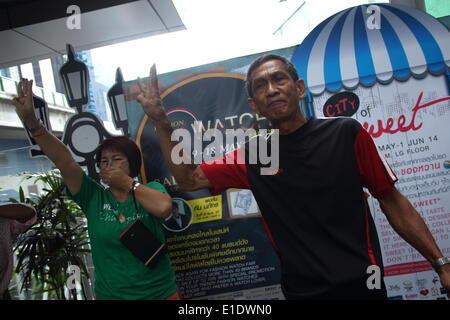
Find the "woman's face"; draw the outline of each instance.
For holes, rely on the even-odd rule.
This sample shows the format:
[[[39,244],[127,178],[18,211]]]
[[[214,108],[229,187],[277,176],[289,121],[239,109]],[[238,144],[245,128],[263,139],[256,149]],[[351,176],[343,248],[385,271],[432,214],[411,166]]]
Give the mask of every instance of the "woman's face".
[[[122,153],[114,150],[106,149],[107,150],[102,150],[101,158],[99,163],[100,171],[110,168],[119,168],[123,171],[128,175],[130,175],[130,168],[127,157]]]

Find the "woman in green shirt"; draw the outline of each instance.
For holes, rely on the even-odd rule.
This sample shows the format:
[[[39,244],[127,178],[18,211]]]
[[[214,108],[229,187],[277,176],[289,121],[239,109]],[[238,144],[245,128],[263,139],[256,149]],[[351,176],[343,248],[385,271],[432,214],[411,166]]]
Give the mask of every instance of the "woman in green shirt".
[[[171,199],[164,187],[158,183],[139,184],[134,190],[137,206],[136,211],[131,191],[141,163],[141,155],[137,144],[125,137],[116,137],[105,140],[97,150],[97,163],[100,169],[100,178],[109,188],[104,187],[86,175],[63,143],[44,128],[35,116],[32,95],[32,81],[24,80],[19,83],[19,96],[13,100],[17,113],[43,151],[60,171],[70,195],[80,206],[86,215],[95,271],[95,279],[94,288],[97,299],[170,299],[179,298],[175,280],[175,275],[167,254],[154,268],[148,268],[120,242],[119,236],[138,218],[162,243],[165,239],[162,222],[170,215],[172,206]]]

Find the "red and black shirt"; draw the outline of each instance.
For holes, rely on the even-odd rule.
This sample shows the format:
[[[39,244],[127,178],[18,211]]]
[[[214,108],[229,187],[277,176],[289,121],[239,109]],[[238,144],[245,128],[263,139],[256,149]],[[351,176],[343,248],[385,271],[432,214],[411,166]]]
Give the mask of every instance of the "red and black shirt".
[[[375,265],[382,266],[382,257],[376,230],[372,217],[368,209],[363,186],[376,198],[382,198],[390,193],[397,178],[395,174],[379,153],[371,137],[357,121],[351,118],[331,118],[323,119],[313,118],[293,133],[279,136],[279,169],[275,175],[261,175],[261,164],[239,164],[236,160],[238,154],[237,150],[224,155],[229,161],[202,163],[201,167],[212,185],[211,194],[218,194],[231,187],[251,189],[261,211],[281,260],[282,284],[284,291],[301,296],[309,296],[323,293],[348,283],[360,280],[365,282],[368,276],[366,272],[368,266]],[[247,143],[244,147],[248,159],[249,148]]]

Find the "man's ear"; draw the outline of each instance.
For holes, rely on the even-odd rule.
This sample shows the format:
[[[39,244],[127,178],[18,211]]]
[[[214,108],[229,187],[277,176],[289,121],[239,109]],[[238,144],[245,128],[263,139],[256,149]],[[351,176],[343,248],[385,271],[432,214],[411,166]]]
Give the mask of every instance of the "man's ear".
[[[260,114],[259,111],[259,110],[254,101],[253,98],[248,98],[248,103],[250,107],[255,113]]]
[[[299,95],[299,99],[303,99],[305,97],[306,93],[306,88],[303,79],[298,79],[296,84],[297,84],[298,93]]]

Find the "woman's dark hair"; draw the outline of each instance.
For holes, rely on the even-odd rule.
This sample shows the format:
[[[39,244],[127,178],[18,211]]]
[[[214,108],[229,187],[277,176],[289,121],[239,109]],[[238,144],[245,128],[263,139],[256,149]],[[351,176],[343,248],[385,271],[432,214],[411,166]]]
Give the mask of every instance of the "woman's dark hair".
[[[130,171],[130,176],[133,178],[137,176],[139,172],[142,162],[141,157],[141,153],[138,147],[135,142],[128,138],[124,136],[117,136],[115,137],[107,138],[99,145],[96,151],[96,160],[97,166],[99,166],[103,150],[111,150],[119,152],[124,154],[128,160]]]
[[[260,57],[253,61],[249,68],[247,72],[246,82],[246,86],[248,97],[253,98],[252,81],[251,75],[254,70],[262,64],[268,61],[273,60],[278,60],[284,63],[286,69],[294,81],[297,81],[299,78],[298,74],[294,66],[290,61],[283,57],[278,55],[272,54],[267,54]]]

